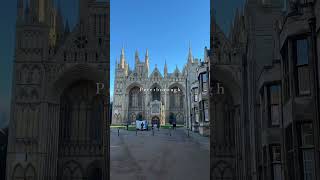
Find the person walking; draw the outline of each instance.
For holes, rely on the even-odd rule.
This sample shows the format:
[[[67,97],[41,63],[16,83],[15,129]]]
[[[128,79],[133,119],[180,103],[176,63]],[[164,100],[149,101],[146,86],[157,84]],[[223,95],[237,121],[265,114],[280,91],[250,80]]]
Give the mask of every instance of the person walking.
[[[142,121],[141,126],[141,131],[145,130],[144,129],[144,123]]]

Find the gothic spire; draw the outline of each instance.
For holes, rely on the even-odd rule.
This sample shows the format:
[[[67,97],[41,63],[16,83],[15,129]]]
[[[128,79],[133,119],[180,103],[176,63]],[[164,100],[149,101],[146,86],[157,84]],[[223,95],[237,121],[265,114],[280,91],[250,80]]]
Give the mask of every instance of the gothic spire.
[[[149,52],[147,48],[145,58],[145,63],[148,68],[149,68]]]
[[[137,51],[136,49],[135,56],[135,62],[138,63],[140,62],[139,57],[138,49]]]
[[[167,64],[165,59],[164,72],[165,77],[166,77],[168,73],[168,69]]]
[[[121,51],[120,60],[120,66],[121,68],[125,68],[125,55],[124,46]]]
[[[192,53],[191,44],[190,42],[189,48],[188,59],[188,63],[191,63],[189,64],[193,63],[193,58]]]
[[[176,67],[175,72],[179,72],[179,69],[176,63]]]

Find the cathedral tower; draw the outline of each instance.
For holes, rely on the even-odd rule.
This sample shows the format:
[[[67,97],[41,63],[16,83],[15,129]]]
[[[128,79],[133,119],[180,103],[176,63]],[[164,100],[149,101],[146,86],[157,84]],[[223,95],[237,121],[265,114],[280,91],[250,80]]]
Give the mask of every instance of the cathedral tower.
[[[109,119],[105,116],[109,108],[109,86],[109,46],[110,42],[109,31],[109,2],[97,2],[92,0],[81,7],[86,10],[84,16],[81,12],[82,17],[98,17],[101,21],[99,26],[95,26],[94,22],[85,28],[78,23],[70,34],[69,27],[64,27],[60,9],[53,6],[52,0],[33,0],[27,1],[19,0],[17,13],[16,40],[12,95],[11,116],[9,127],[7,166],[7,180],[27,179],[38,180],[85,179],[91,180],[98,179],[109,179],[108,169],[109,151]],[[105,87],[104,91],[97,93],[96,83],[103,83]]]

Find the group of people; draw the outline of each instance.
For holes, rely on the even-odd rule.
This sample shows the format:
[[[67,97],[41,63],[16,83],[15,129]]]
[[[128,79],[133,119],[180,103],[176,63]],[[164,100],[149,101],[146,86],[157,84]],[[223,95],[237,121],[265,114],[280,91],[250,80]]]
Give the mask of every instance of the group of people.
[[[154,123],[152,124],[152,128],[153,130],[156,125],[158,130],[160,129],[160,123]]]
[[[152,123],[152,129],[156,128],[155,127],[155,125],[158,130],[160,129],[160,123],[159,122],[157,123]],[[169,123],[172,125],[172,129],[175,130],[176,128],[176,122],[174,121]],[[145,124],[142,122],[140,125],[141,129],[139,130],[143,131],[144,129]],[[129,123],[126,124],[127,130],[129,129]],[[148,131],[148,128],[147,129]]]

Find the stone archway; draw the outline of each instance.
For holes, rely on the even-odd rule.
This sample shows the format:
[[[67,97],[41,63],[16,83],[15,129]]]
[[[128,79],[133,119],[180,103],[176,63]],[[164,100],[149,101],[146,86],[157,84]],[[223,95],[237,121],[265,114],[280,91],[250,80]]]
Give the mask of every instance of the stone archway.
[[[142,109],[143,107],[144,102],[143,101],[143,93],[138,86],[136,86],[132,87],[129,91],[129,112],[131,108],[132,109],[135,110],[138,109]]]
[[[234,180],[234,178],[232,177],[234,177],[232,168],[225,162],[222,161],[218,163],[213,169],[213,179],[218,180]]]
[[[103,178],[101,163],[100,163],[97,161],[96,161],[92,163],[88,166],[87,170],[87,174],[88,178],[87,180],[102,180]]]
[[[15,180],[23,180],[25,178],[24,175],[24,169],[21,165],[17,165],[14,169],[12,179]]]
[[[36,175],[36,171],[34,167],[30,164],[29,164],[26,169],[25,174],[25,179],[28,180],[35,180],[37,179]]]
[[[102,133],[101,126],[103,119],[103,114],[104,110],[103,103],[100,97],[96,95],[95,87],[93,82],[81,80],[76,82],[66,89],[61,96],[60,121],[60,126],[59,130],[60,134],[60,145],[65,144],[71,141],[83,142],[87,141],[89,143],[93,141],[97,143],[101,142],[101,135]],[[61,145],[60,148],[64,148]]]
[[[36,171],[34,167],[30,164],[25,168],[23,168],[20,164],[18,165],[14,168],[12,179],[15,180],[36,180],[37,178]]]
[[[77,163],[73,161],[71,161],[67,163],[63,166],[62,173],[62,179],[65,180],[83,180],[84,178],[83,174],[84,175],[82,167]]]
[[[161,122],[160,123],[160,118],[157,116],[153,116],[151,120],[152,124],[160,124]]]

